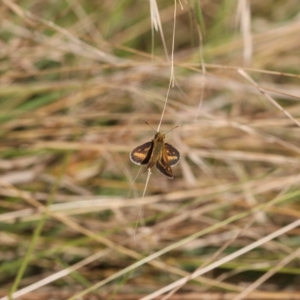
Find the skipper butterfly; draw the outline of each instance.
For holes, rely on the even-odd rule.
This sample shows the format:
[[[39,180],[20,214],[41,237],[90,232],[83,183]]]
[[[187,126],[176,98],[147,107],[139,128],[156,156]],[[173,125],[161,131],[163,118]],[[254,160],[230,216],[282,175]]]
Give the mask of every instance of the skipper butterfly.
[[[178,150],[171,145],[165,142],[165,134],[161,133],[157,131],[152,141],[143,144],[137,147],[131,151],[130,156],[131,161],[136,164],[141,165],[146,165],[146,166],[143,172],[144,173],[155,165],[158,170],[167,177],[171,179],[173,178],[173,174],[171,166],[175,166],[179,162],[180,158],[180,154]]]

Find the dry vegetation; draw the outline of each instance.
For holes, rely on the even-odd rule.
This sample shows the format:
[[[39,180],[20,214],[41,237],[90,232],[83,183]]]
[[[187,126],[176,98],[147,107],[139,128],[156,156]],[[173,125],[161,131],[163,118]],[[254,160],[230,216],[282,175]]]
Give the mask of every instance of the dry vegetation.
[[[156,128],[162,112],[170,80],[170,67],[159,32],[151,33],[149,1],[98,1],[76,0],[56,1],[2,0],[0,8],[1,35],[0,166],[0,296],[4,297],[11,293],[21,299],[154,299],[148,295],[165,287],[164,299],[300,299],[300,202],[300,142],[299,138],[300,106],[299,70],[300,62],[300,4],[299,0],[273,1],[252,1],[249,10],[245,1],[220,0],[182,1],[183,10],[177,2],[174,54],[175,87],[171,89],[161,129],[163,133],[179,124],[165,139],[181,151],[181,162],[173,170],[176,178],[169,180],[156,170],[152,172],[145,197],[141,197],[147,176],[140,174],[133,185],[139,167],[130,162],[128,154],[136,146],[151,139],[154,133],[144,121]],[[174,17],[174,1],[157,1],[168,54],[171,58]],[[199,47],[199,28],[203,35],[203,47]],[[143,216],[136,227],[140,208]]]

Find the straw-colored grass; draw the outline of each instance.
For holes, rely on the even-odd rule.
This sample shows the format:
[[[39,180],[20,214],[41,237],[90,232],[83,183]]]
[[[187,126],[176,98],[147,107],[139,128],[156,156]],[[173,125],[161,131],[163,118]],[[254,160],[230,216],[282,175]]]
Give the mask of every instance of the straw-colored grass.
[[[222,299],[300,299],[300,188],[300,104],[300,41],[299,2],[295,0],[275,1],[220,0],[216,1],[17,1],[3,0],[0,11],[1,20],[0,159],[0,299]],[[156,128],[162,119],[160,131],[165,132],[178,125],[176,129],[166,135],[166,140],[181,152],[181,162],[173,168],[174,179],[170,180],[153,168],[146,186],[147,173],[137,175],[140,168],[130,162],[129,153],[135,147],[152,139],[155,133],[145,122]]]

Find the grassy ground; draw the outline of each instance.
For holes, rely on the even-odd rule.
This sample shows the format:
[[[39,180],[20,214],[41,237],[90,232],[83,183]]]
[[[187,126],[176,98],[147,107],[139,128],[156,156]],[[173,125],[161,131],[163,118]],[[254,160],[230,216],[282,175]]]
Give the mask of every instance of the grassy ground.
[[[300,76],[299,1],[248,1],[217,0],[213,1],[182,1],[183,9],[173,1],[157,1],[163,35],[151,29],[151,16],[148,1],[27,1],[3,0],[0,9],[0,70],[1,74],[0,105],[0,296],[24,299],[154,299],[151,293],[157,292],[155,299],[185,299],[300,299],[300,188],[300,144],[299,137],[300,115]],[[177,129],[167,134],[166,140],[181,152],[181,163],[173,168],[174,180],[169,180],[154,168],[143,198],[147,174],[136,176],[140,168],[129,161],[129,152],[135,147],[152,139],[155,134],[146,122],[156,129],[161,117],[170,81],[174,20],[174,10],[176,23],[174,38],[174,63],[175,85],[170,91],[161,129],[163,133],[178,125]],[[153,8],[152,23],[156,20]]]

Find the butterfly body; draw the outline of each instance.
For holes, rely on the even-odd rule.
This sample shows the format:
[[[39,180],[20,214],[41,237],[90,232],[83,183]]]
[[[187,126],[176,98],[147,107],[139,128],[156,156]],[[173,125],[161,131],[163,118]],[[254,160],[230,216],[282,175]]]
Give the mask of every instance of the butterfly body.
[[[178,162],[180,158],[180,154],[178,150],[169,144],[165,142],[165,135],[157,131],[154,138],[151,142],[148,142],[137,147],[130,153],[130,158],[133,163],[140,165],[146,165],[144,172],[156,165],[156,168],[163,174],[169,178],[173,178],[173,174],[171,166],[175,166]]]

